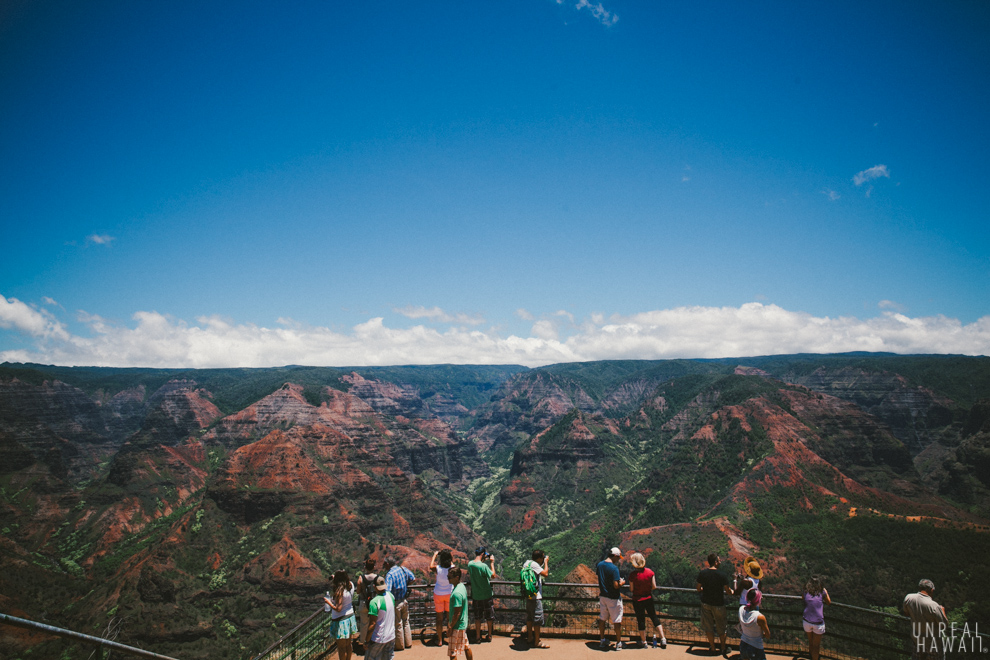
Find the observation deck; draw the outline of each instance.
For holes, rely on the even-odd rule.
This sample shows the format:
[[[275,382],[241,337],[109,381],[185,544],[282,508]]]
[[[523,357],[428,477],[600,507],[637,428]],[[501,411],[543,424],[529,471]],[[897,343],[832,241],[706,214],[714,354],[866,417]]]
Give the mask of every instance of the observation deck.
[[[613,633],[609,625],[610,650],[599,649],[597,584],[543,583],[544,621],[540,635],[550,649],[531,648],[524,640],[525,608],[517,582],[493,581],[496,613],[495,634],[491,641],[478,643],[474,638],[474,620],[470,622],[469,635],[475,660],[521,660],[520,653],[532,654],[531,660],[565,654],[568,660],[602,660],[604,653],[615,653]],[[826,632],[822,640],[820,658],[830,660],[902,660],[911,656],[910,621],[902,615],[832,602],[825,610]],[[696,590],[662,586],[654,591],[654,600],[668,644],[666,649],[638,646],[638,626],[630,602],[625,598],[621,657],[647,659],[715,657],[700,626],[700,602]],[[330,637],[330,614],[321,607],[259,653],[244,653],[244,660],[336,660],[335,640]],[[771,635],[765,646],[768,658],[809,659],[807,643],[801,622],[803,603],[799,596],[764,594],[761,611],[767,618]],[[433,608],[428,585],[411,585],[409,599],[414,645],[396,653],[396,660],[446,660],[447,648],[436,646]],[[165,660],[177,659],[103,639],[1,614],[0,622],[68,639],[106,651],[114,650],[126,656]],[[738,633],[735,626],[737,606],[727,602],[729,651],[724,657],[733,660],[740,658]],[[980,653],[990,653],[990,639],[977,633],[978,639],[969,640],[971,650],[977,644]],[[647,620],[647,641],[652,641],[653,625]],[[363,656],[356,652],[354,660]]]
[[[525,609],[517,582],[493,581],[496,613],[495,634],[492,642],[474,643],[474,620],[470,620],[469,633],[476,660],[520,659],[519,653],[532,654],[532,659],[565,652],[570,660],[601,660],[604,651],[598,648],[598,584],[543,583],[545,621],[540,634],[551,649],[530,648],[524,641]],[[832,660],[901,660],[910,657],[910,620],[900,615],[833,602],[825,609],[826,631],[821,643],[820,658]],[[656,607],[668,641],[667,649],[638,647],[638,629],[631,602],[624,598],[622,656],[665,658],[717,657],[710,653],[706,635],[700,628],[700,597],[694,589],[661,587],[654,591]],[[768,620],[771,636],[765,647],[768,657],[810,658],[802,625],[803,602],[799,596],[764,594],[761,610]],[[328,636],[330,617],[320,609],[251,660],[334,660],[333,641]],[[412,648],[396,652],[396,660],[443,660],[448,652],[429,641],[434,637],[434,617],[428,585],[410,586],[410,621],[415,636]],[[735,625],[738,606],[727,600],[729,658],[738,658],[738,633]],[[609,625],[610,653],[615,653],[613,633]],[[652,623],[646,622],[647,639],[652,641]],[[990,640],[983,647],[990,649]]]

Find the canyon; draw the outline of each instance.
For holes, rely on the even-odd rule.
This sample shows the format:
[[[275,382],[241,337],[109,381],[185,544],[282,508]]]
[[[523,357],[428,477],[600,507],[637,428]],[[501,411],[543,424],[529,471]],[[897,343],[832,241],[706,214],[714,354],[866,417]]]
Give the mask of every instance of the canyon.
[[[846,603],[889,606],[917,583],[917,564],[927,565],[949,607],[988,618],[990,526],[990,358],[851,354],[784,356],[715,360],[619,361],[555,365],[539,368],[476,366],[191,370],[72,368],[22,364],[0,364],[0,607],[4,612],[94,634],[116,622],[123,640],[184,658],[243,657],[260,649],[315,608],[333,570],[345,568],[355,573],[364,559],[397,556],[422,576],[433,552],[447,547],[462,562],[479,542],[494,550],[502,575],[514,576],[533,547],[544,547],[555,559],[555,574],[584,575],[610,545],[642,551],[664,584],[690,587],[703,558],[714,550],[738,565],[749,554],[762,561],[775,592],[794,592],[811,571],[825,574]],[[15,654],[38,640],[4,636],[0,653]],[[960,557],[931,554],[941,547],[955,547]],[[882,570],[870,570],[882,548]]]

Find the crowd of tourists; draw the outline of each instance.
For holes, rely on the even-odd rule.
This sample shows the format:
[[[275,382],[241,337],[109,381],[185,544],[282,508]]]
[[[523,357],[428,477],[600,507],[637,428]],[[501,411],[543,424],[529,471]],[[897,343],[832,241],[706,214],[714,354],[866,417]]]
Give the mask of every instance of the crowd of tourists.
[[[351,660],[354,640],[363,646],[365,660],[391,660],[395,652],[412,646],[412,632],[409,620],[409,586],[417,577],[403,565],[402,557],[389,557],[376,572],[377,562],[371,558],[366,560],[363,573],[353,583],[345,571],[337,571],[324,598],[326,610],[331,613],[330,636],[336,640],[339,660]],[[469,609],[466,583],[470,580],[472,597],[471,602],[476,628],[476,641],[482,641],[482,623],[487,622],[487,641],[492,639],[495,616],[491,580],[495,577],[494,558],[483,546],[476,550],[476,558],[468,564],[466,573],[454,563],[450,550],[434,552],[429,569],[434,578],[433,601],[436,618],[436,642],[439,647],[446,641],[450,658],[461,656],[473,660],[473,654],[468,639]]]
[[[335,572],[325,598],[325,610],[331,613],[330,635],[336,640],[339,660],[351,660],[355,640],[364,647],[365,660],[391,660],[395,652],[412,646],[412,632],[409,621],[409,586],[416,578],[399,557],[389,557],[376,572],[376,560],[368,559],[355,584],[345,570]],[[464,571],[455,564],[450,550],[435,551],[430,562],[435,616],[435,644],[440,648],[446,643],[450,660],[462,657],[473,660],[473,652],[468,638],[469,610],[467,583],[471,585],[470,605],[475,625],[475,644],[492,640],[495,618],[492,579],[496,577],[494,557],[480,546]],[[762,612],[764,570],[757,559],[747,556],[740,571],[728,577],[717,554],[709,554],[706,567],[697,574],[696,587],[701,599],[701,628],[705,632],[711,655],[729,655],[727,597],[736,609],[740,657],[744,660],[765,660],[764,644],[772,635],[767,618]],[[599,594],[599,649],[623,650],[623,595],[631,601],[636,619],[639,647],[648,647],[646,620],[652,624],[652,647],[666,648],[667,640],[653,600],[657,577],[639,551],[628,556],[632,569],[624,579],[618,570],[624,554],[614,546],[596,566]],[[912,621],[912,659],[935,660],[941,657],[937,639],[937,625],[947,623],[945,610],[930,598],[935,586],[928,580],[921,580],[918,593],[907,595],[901,609]],[[540,636],[544,622],[543,585],[549,574],[549,556],[537,548],[519,571],[520,592],[526,606],[526,629],[524,637],[530,648],[545,649],[550,647]],[[803,589],[803,628],[807,637],[810,660],[819,660],[821,641],[825,632],[824,607],[832,602],[822,577],[812,575]],[[609,640],[609,631],[614,635],[614,647]]]

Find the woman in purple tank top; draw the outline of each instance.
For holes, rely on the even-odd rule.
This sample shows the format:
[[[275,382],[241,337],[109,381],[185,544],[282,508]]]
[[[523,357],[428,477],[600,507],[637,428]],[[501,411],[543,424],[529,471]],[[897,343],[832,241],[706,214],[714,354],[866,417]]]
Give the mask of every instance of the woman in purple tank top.
[[[823,585],[823,578],[819,576],[812,576],[806,583],[803,598],[805,606],[803,616],[803,626],[808,638],[810,656],[811,660],[818,660],[822,636],[825,631],[823,609],[825,604],[830,604],[830,597]]]

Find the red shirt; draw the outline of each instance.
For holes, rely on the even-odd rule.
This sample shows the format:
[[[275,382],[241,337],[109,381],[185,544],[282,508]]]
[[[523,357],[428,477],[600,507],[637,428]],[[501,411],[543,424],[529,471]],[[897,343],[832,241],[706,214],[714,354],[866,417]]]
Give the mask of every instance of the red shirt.
[[[652,598],[654,572],[648,567],[635,570],[629,574],[629,579],[632,589],[632,595],[634,600],[646,600]]]

